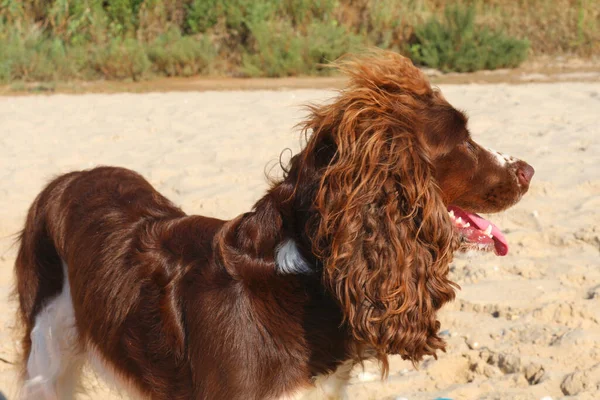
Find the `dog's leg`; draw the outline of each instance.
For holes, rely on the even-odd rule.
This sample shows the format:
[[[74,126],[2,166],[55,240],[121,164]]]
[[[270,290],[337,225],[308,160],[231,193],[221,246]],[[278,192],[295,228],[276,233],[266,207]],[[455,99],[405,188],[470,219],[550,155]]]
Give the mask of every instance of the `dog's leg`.
[[[51,400],[72,399],[77,388],[84,361],[84,355],[79,343],[78,333],[75,324],[75,320],[66,267],[63,263],[64,278],[62,290],[57,296],[44,305],[35,318],[35,324],[31,332],[31,350],[27,359],[26,378],[22,391],[22,398],[28,400]]]

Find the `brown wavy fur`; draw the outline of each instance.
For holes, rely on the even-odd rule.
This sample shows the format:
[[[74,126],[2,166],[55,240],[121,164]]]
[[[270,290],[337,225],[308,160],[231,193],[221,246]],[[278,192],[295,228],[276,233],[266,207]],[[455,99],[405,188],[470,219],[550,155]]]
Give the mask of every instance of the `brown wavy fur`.
[[[322,171],[314,204],[319,213],[315,217],[316,230],[312,238],[315,252],[323,257],[325,285],[331,289],[341,306],[354,338],[368,349],[373,349],[387,369],[386,354],[400,354],[403,358],[417,361],[444,348],[444,342],[438,335],[440,325],[436,318],[436,311],[445,303],[453,299],[455,285],[447,277],[450,263],[458,244],[438,187],[434,179],[427,146],[421,131],[427,124],[421,112],[433,96],[433,91],[420,71],[408,60],[394,53],[376,53],[375,57],[345,60],[336,65],[350,77],[350,84],[331,105],[323,107],[311,107],[312,115],[304,124],[304,129],[314,131],[302,155],[309,158],[325,140],[334,143],[336,154]]]

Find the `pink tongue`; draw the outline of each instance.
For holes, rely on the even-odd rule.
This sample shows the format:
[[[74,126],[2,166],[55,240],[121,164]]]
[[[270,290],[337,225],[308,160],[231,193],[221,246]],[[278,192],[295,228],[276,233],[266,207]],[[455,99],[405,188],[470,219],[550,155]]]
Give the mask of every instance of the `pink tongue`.
[[[492,227],[492,232],[496,255],[503,256],[508,253],[508,244],[506,239],[498,227],[489,221],[476,214],[461,209],[455,206],[451,206],[447,208],[450,211],[454,211],[454,215],[458,218],[461,217],[464,221],[468,222],[480,230],[485,230],[491,223]]]

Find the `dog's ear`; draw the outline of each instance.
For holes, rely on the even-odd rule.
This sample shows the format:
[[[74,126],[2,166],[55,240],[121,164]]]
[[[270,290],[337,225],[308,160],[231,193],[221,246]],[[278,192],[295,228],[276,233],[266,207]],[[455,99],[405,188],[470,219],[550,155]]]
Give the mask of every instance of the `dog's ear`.
[[[425,108],[420,100],[427,96],[428,85],[422,81],[412,65],[393,58],[367,60],[369,66],[350,71],[353,84],[329,106],[312,109],[311,119],[305,125],[314,132],[303,154],[306,160],[319,149],[323,141],[336,150],[319,171],[319,181],[314,200],[315,212],[311,223],[313,251],[321,259],[323,266],[323,283],[338,301],[348,327],[356,342],[370,352],[374,351],[387,372],[387,354],[397,354],[415,362],[444,348],[445,343],[438,335],[439,325],[435,314],[444,303],[454,298],[455,285],[448,279],[449,265],[458,241],[434,177],[430,161],[430,144],[422,137],[423,119],[421,111]],[[413,91],[411,85],[419,85]]]
[[[324,256],[323,280],[338,301],[353,335],[358,342],[374,350],[385,365],[386,354],[400,354],[403,358],[415,361],[444,348],[444,342],[438,335],[439,323],[436,319],[436,312],[444,303],[454,298],[454,288],[447,276],[452,255],[456,245],[448,215],[427,166],[412,148],[415,144],[397,137],[390,139],[389,132],[380,131],[371,135],[366,143],[354,147],[351,154],[339,154],[324,173],[316,201],[319,217],[318,229],[315,239],[319,253]]]

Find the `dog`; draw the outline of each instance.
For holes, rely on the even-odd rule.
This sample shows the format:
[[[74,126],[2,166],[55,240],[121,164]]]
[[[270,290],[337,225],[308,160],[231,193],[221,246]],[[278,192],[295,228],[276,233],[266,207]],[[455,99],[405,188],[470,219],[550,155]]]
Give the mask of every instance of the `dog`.
[[[445,348],[436,314],[443,304],[454,299],[457,286],[447,277],[454,252],[471,249],[507,254],[509,244],[498,227],[475,213],[499,213],[518,202],[527,191],[535,170],[528,163],[479,146],[470,135],[466,114],[454,108],[411,61],[395,53],[379,51],[340,60],[336,66],[349,77],[348,84],[328,105],[310,105],[302,129],[308,139],[305,146],[288,164],[283,175],[248,212],[228,221],[200,216],[188,216],[133,171],[111,166],[63,174],[48,184],[31,205],[20,239],[15,269],[22,337],[23,399],[70,399],[77,390],[83,364],[90,363],[130,395],[151,399],[309,399],[342,398],[353,366],[367,359],[379,360],[384,376],[388,369],[388,354],[416,362]]]

